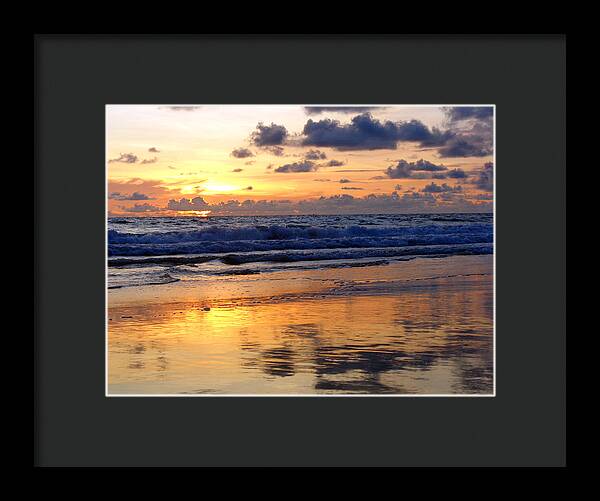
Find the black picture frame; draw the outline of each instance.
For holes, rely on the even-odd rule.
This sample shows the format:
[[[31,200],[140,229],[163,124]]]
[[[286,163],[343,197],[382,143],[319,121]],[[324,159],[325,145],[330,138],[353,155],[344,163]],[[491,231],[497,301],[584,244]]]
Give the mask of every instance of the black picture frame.
[[[34,35],[35,97],[35,401],[34,464],[38,466],[564,466],[566,462],[566,40],[565,35],[491,36],[455,35],[40,35]],[[434,103],[492,103],[496,105],[496,373],[496,396],[492,398],[226,398],[105,398],[104,336],[105,304],[105,151],[104,112],[106,104],[198,103],[232,104],[371,103],[423,104]]]

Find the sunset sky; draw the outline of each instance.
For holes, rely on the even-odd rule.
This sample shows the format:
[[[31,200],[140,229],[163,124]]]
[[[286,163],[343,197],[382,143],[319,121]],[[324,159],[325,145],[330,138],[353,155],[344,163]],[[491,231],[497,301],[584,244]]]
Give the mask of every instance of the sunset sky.
[[[295,214],[457,212],[492,212],[493,182],[493,107],[382,106],[372,107],[276,105],[248,106],[233,105],[207,106],[109,105],[106,110],[108,194],[108,208],[110,216],[138,216]]]

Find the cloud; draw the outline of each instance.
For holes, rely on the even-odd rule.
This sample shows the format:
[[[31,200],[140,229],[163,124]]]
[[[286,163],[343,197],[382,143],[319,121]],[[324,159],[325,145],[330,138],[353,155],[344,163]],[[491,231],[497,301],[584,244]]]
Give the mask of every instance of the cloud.
[[[178,201],[173,199],[168,201],[167,209],[177,211],[184,211],[205,210],[209,208],[209,204],[201,197],[197,197],[190,199],[182,198]]]
[[[362,190],[365,188],[355,187],[347,187],[345,186],[340,188],[343,190]]]
[[[491,106],[476,107],[468,106],[457,106],[455,107],[446,107],[442,108],[447,117],[451,121],[458,121],[470,119],[475,119],[482,120],[491,119],[493,116],[493,107]]]
[[[447,118],[446,131],[436,127],[429,128],[419,120],[393,122],[375,119],[368,111],[351,118],[350,123],[343,124],[336,120],[327,118],[316,121],[309,119],[304,126],[300,140],[301,144],[305,146],[330,147],[341,151],[354,150],[397,149],[398,142],[416,142],[423,148],[437,148],[440,157],[480,157],[492,154],[493,136],[493,107],[450,107],[443,109]],[[324,107],[315,107],[315,115],[319,111]],[[348,108],[348,112],[352,112],[352,108]]]
[[[433,182],[430,184],[425,186],[420,192],[427,193],[448,193],[446,192],[454,193],[462,191],[462,186],[458,185],[459,186],[451,186],[445,183],[441,185],[436,184]]]
[[[237,173],[241,172],[245,169],[239,168],[235,168],[237,169],[233,169],[232,172]]]
[[[242,190],[246,190],[250,191],[253,190],[253,187],[251,186],[248,186]]]
[[[304,158],[308,160],[322,160],[327,158],[326,154],[325,153],[320,151],[321,150],[314,150],[312,149],[305,153]]]
[[[141,164],[152,164],[157,162],[158,160],[155,156],[154,158],[148,159],[143,159],[141,162]]]
[[[396,191],[400,191],[402,190],[402,186],[400,184],[396,184],[394,188]]]
[[[198,109],[202,108],[202,106],[185,106],[177,105],[175,106],[171,106],[161,107],[164,109],[168,109],[172,111],[194,111]]]
[[[439,149],[438,152],[441,157],[480,157],[490,155],[492,154],[491,144],[487,145],[485,140],[480,137],[476,137],[469,139],[458,137],[453,139],[445,146]]]
[[[468,197],[475,200],[492,201],[493,199],[493,194],[491,193],[484,193],[486,194],[481,194],[471,195]]]
[[[253,152],[247,148],[237,148],[232,151],[230,155],[236,158],[246,158],[254,156]]]
[[[493,107],[489,106],[479,107],[463,106],[465,107],[446,107],[442,108],[446,116],[449,128],[453,135],[448,138],[445,145],[438,150],[441,157],[479,157],[493,154]]]
[[[161,151],[159,150],[155,147],[152,147],[148,149],[149,152],[158,153]]]
[[[289,164],[285,164],[276,168],[274,172],[281,173],[288,173],[309,172],[317,170],[317,166],[311,161],[307,160],[302,162],[297,162]]]
[[[120,153],[119,157],[113,159],[109,159],[109,163],[116,163],[114,162],[123,163],[135,163],[138,161],[138,157],[135,155],[131,153]]]
[[[346,165],[344,161],[342,161],[334,159],[332,159],[322,165],[325,167],[334,167]]]
[[[251,135],[251,140],[256,146],[263,147],[283,144],[288,135],[288,131],[284,126],[271,123],[271,125],[265,125],[261,122],[256,126],[256,130]]]
[[[447,173],[447,177],[457,179],[463,179],[468,177],[467,173],[463,170],[459,168],[454,169],[450,170]]]
[[[230,200],[208,205],[199,197],[191,200],[183,199],[179,201],[171,200],[168,207],[172,210],[210,210],[212,215],[257,215],[280,214],[351,214],[404,213],[459,212],[489,212],[493,209],[490,200],[479,200],[475,197],[468,197],[462,192],[445,192],[441,193],[407,192],[400,194],[396,190],[390,194],[372,194],[361,197],[355,197],[346,193],[332,196],[323,196],[318,198],[298,201],[282,200],[262,200],[258,201],[250,200]]]
[[[344,184],[353,182],[351,180],[344,178],[343,178],[339,180],[339,183]]]
[[[449,141],[455,137],[455,132],[448,130],[442,131],[434,126],[431,131],[429,136],[421,140],[420,145],[422,147],[439,147],[445,145]]]
[[[448,168],[443,165],[438,165],[423,159],[420,159],[415,162],[410,164],[412,166],[412,170],[421,171],[430,171],[428,172],[444,171]]]
[[[406,122],[394,122],[388,121],[382,122],[373,118],[369,112],[353,117],[350,123],[342,125],[337,120],[325,119],[316,122],[309,118],[303,129],[303,135],[302,144],[308,146],[331,147],[340,150],[359,150],[396,149],[398,141],[422,141],[427,139],[432,135],[429,130],[421,121],[413,120]]]
[[[402,159],[398,161],[397,166],[391,166],[387,168],[386,173],[389,178],[396,179],[415,177],[414,173],[415,171],[424,172],[434,172],[447,170],[447,167],[435,164],[426,160],[421,159],[415,162],[409,162]]]
[[[487,162],[480,171],[477,172],[477,175],[473,182],[478,188],[487,191],[493,191],[493,186],[494,182],[493,177],[493,162]]]
[[[145,194],[137,192],[133,192],[133,193],[129,195],[118,192],[109,193],[108,198],[111,199],[124,201],[129,200],[151,200],[154,199]]]
[[[140,213],[147,212],[158,212],[163,210],[157,206],[151,205],[145,203],[143,204],[136,204],[131,207],[121,207],[122,210],[126,212]]]
[[[314,179],[314,181],[321,182],[327,182],[331,181],[330,179],[326,178],[316,178],[318,179]]]
[[[268,147],[264,147],[265,150],[276,156],[284,156],[285,151],[283,147],[279,146],[270,146]]]
[[[314,115],[323,113],[328,112],[334,112],[348,114],[367,112],[372,110],[385,109],[385,107],[381,106],[373,106],[369,107],[365,106],[305,106],[304,110],[307,115]]]

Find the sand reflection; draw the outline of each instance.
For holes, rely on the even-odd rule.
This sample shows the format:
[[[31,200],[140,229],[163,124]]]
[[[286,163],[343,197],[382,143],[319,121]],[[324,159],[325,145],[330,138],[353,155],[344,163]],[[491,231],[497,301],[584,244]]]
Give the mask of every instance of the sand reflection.
[[[431,280],[395,293],[386,295],[358,295],[300,296],[292,299],[216,301],[208,308],[204,301],[132,304],[109,308],[109,393],[315,394],[385,393],[491,393],[493,372],[492,299],[491,275]]]

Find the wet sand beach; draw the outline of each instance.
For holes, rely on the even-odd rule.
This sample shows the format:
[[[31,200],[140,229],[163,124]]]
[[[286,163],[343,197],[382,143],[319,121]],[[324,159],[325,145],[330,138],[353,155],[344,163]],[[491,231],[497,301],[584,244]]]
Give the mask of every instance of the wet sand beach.
[[[280,271],[259,274],[215,276],[166,284],[112,289],[108,291],[108,395],[219,395],[476,394],[493,394],[493,256],[488,254],[415,259],[374,266]]]

